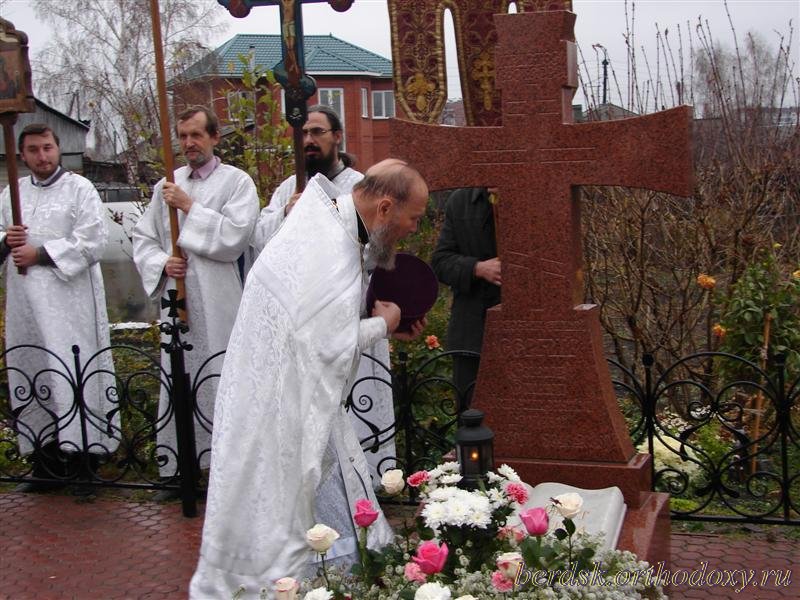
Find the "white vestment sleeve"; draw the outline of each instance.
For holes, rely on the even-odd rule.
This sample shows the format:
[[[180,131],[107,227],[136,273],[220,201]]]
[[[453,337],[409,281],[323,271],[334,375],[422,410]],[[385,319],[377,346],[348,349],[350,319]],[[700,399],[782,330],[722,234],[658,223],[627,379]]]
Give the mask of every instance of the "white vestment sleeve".
[[[104,211],[99,195],[94,187],[87,183],[75,190],[77,196],[75,220],[75,226],[67,237],[50,240],[44,243],[44,247],[55,265],[54,273],[62,280],[69,280],[99,261],[106,247],[108,232]]]
[[[256,189],[251,177],[246,176],[239,177],[229,199],[219,211],[202,205],[198,202],[194,202],[182,223],[178,243],[179,247],[201,256],[222,262],[232,262],[237,260],[250,240],[257,217],[259,203]]]
[[[386,321],[381,317],[373,317],[360,320],[359,327],[358,342],[359,352],[365,352],[379,340],[387,336],[387,332]]]
[[[255,248],[258,253],[262,251],[267,242],[270,238],[281,225],[285,217],[285,208],[294,192],[295,186],[295,180],[294,176],[290,176],[278,187],[272,195],[270,202],[261,211],[251,239],[251,246]]]
[[[164,180],[161,180],[155,187],[153,198],[135,225],[133,235],[133,257],[141,277],[144,289],[150,298],[156,298],[160,297],[167,279],[163,269],[170,255],[163,250],[159,230],[159,225],[162,221],[164,203],[161,194]]]

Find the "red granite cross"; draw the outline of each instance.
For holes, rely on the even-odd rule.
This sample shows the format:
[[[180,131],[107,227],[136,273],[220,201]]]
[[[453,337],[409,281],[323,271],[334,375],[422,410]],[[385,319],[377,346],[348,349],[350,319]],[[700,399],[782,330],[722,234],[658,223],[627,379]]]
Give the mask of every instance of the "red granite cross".
[[[595,306],[581,304],[583,296],[579,185],[623,185],[689,196],[693,189],[690,144],[691,108],[681,107],[660,113],[610,122],[573,123],[571,103],[577,84],[577,64],[573,30],[575,14],[564,11],[495,16],[498,33],[495,76],[502,91],[502,127],[450,127],[394,121],[391,133],[392,155],[407,159],[418,168],[433,190],[470,186],[497,186],[500,190],[498,244],[503,273],[502,304],[489,312],[474,403],[487,412],[487,422],[496,432],[495,457],[516,467],[530,483],[551,479],[583,487],[620,485],[629,504],[646,484],[645,457],[635,455],[613,392]],[[569,464],[570,474],[560,473]]]

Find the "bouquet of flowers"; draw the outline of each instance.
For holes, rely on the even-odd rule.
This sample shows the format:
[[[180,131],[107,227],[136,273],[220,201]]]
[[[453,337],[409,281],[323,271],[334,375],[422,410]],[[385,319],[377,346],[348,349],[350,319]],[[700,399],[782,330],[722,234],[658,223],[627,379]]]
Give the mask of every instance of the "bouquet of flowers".
[[[301,583],[283,579],[276,582],[276,600],[398,600],[555,599],[591,598],[604,599],[665,598],[651,567],[629,552],[611,550],[596,556],[602,538],[577,532],[573,519],[582,511],[582,498],[573,492],[550,499],[548,506],[519,511],[519,526],[508,525],[509,517],[528,501],[528,490],[514,470],[505,465],[487,475],[486,482],[476,490],[458,488],[461,479],[457,462],[448,462],[428,471],[419,471],[409,476],[404,483],[419,490],[423,503],[413,528],[407,526],[394,542],[379,552],[366,548],[367,531],[379,514],[367,499],[357,501],[354,520],[359,529],[359,561],[349,573],[325,567],[324,554],[339,534],[323,525],[316,525],[307,535],[310,546],[322,555],[322,569],[318,579]],[[400,471],[387,472],[382,481],[386,492],[399,493],[404,488]]]

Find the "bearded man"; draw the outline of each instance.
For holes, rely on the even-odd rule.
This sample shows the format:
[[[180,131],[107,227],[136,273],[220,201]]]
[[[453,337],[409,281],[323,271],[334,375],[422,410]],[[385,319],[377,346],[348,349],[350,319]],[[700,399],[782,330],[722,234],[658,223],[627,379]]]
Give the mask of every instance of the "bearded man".
[[[394,437],[386,438],[395,421],[391,382],[389,346],[387,339],[381,339],[373,346],[364,349],[353,391],[353,404],[350,410],[351,419],[359,440],[364,440],[373,488],[380,486],[380,474],[395,466],[393,459],[396,453]],[[319,173],[332,182],[337,195],[350,193],[356,183],[363,179],[364,175],[354,169],[354,159],[340,149],[343,136],[342,125],[338,115],[330,106],[317,104],[309,107],[307,121],[303,128],[306,170],[308,179]],[[268,205],[261,211],[251,244],[256,256],[288,216],[300,196],[296,190],[296,178],[292,174],[275,190]],[[422,320],[412,325],[411,334],[397,334],[398,339],[412,339],[420,334],[426,323]],[[376,265],[367,263],[367,270],[370,274]]]
[[[341,533],[326,558],[346,562],[355,561],[357,540],[351,515],[357,500],[367,497],[377,506],[363,453],[342,406],[354,379],[361,349],[391,334],[399,324],[401,310],[393,303],[377,302],[371,316],[366,315],[363,298],[368,279],[364,266],[368,259],[382,266],[392,263],[396,242],[415,231],[427,205],[428,189],[419,173],[402,161],[390,159],[373,166],[349,194],[340,195],[321,174],[312,179],[286,221],[268,243],[249,274],[222,373],[216,405],[211,469],[200,559],[190,587],[191,598],[224,598],[243,586],[242,598],[258,598],[260,589],[285,576],[299,578],[310,573],[313,556],[305,541],[305,532],[319,521]],[[391,541],[392,531],[382,514],[369,530],[368,545],[376,549]]]
[[[18,138],[19,155],[32,174],[19,179],[22,225],[13,225],[9,189],[5,188],[0,199],[0,259],[6,262],[6,349],[23,344],[46,348],[17,348],[6,355],[11,407],[17,414],[17,428],[21,454],[31,456],[34,477],[53,479],[74,477],[77,468],[95,469],[98,456],[107,455],[117,448],[118,416],[109,424],[107,415],[113,413],[116,390],[111,351],[96,353],[110,344],[104,286],[99,262],[108,240],[107,217],[98,193],[90,181],[62,168],[58,136],[46,124],[30,124],[23,129]],[[83,361],[94,356],[84,367],[90,375],[82,389],[86,420],[86,438],[84,442],[75,394],[65,374],[74,364],[73,345],[78,345]],[[34,481],[19,486],[18,491],[38,491],[52,487],[52,483]],[[27,269],[26,275],[18,274],[18,266]],[[106,436],[110,427],[113,431],[112,437]]]

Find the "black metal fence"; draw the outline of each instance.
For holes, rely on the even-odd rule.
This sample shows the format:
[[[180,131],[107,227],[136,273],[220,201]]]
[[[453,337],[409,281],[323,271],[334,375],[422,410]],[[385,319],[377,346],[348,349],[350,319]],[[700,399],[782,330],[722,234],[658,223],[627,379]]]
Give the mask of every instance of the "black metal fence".
[[[208,451],[196,453],[195,432],[211,432],[211,415],[201,413],[194,400],[205,386],[214,386],[220,374],[211,367],[222,352],[210,357],[196,373],[186,373],[183,353],[192,351],[182,339],[187,327],[175,317],[160,327],[166,341],[161,346],[169,358],[168,371],[152,353],[132,345],[114,345],[86,358],[73,346],[72,366],[48,348],[21,345],[4,351],[0,376],[9,382],[0,392],[7,394],[0,402],[0,482],[68,483],[74,485],[179,491],[185,516],[195,516],[197,498],[203,493]],[[739,357],[718,353],[700,353],[685,358],[660,370],[649,355],[635,372],[611,360],[613,379],[635,446],[654,455],[653,489],[671,493],[672,518],[800,524],[800,438],[798,434],[800,379],[787,384],[785,365],[779,356],[764,369]],[[398,467],[406,473],[434,466],[452,449],[458,414],[468,405],[473,385],[461,390],[452,382],[452,359],[461,356],[477,357],[471,352],[435,352],[422,357],[400,352],[391,370],[373,357],[366,357],[379,365],[378,374],[356,380],[348,399],[348,408],[370,431],[361,441],[367,455],[393,444],[397,451],[380,459],[379,472]],[[394,403],[394,422],[379,423],[369,421],[374,401],[366,384],[391,387]],[[18,357],[34,351],[51,358],[51,366],[30,374]],[[98,367],[113,354],[116,370]],[[174,426],[176,443],[164,442],[164,436]],[[414,489],[406,501],[415,503]]]

